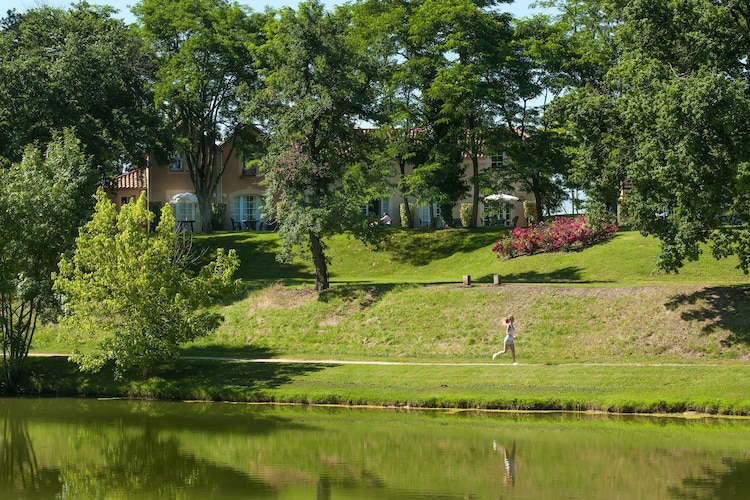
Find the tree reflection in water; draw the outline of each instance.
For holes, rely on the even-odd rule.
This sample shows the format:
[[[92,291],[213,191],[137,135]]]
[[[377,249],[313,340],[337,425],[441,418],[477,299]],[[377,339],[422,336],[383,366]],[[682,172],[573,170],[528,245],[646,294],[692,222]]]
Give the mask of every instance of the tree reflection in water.
[[[51,498],[56,496],[62,491],[62,487],[57,470],[40,468],[37,461],[32,442],[29,435],[28,425],[25,419],[14,417],[10,409],[6,408],[3,414],[3,430],[0,454],[0,498],[14,498],[18,497],[29,498]]]
[[[421,498],[597,498],[619,497],[666,499],[750,498],[750,435],[746,421],[616,418],[582,415],[535,415],[455,414],[243,405],[49,399],[9,399],[0,400],[3,433],[0,437],[0,498],[109,498],[146,500],[168,498],[354,498],[366,500]]]
[[[27,418],[14,416],[11,409],[6,408],[3,417],[3,430],[0,454],[0,498],[160,498],[239,498],[272,498],[278,496],[275,488],[262,481],[232,469],[219,467],[180,451],[179,441],[174,438],[164,438],[159,431],[148,426],[136,433],[122,431],[114,440],[104,436],[97,436],[102,444],[101,452],[86,460],[60,464],[60,469],[40,467],[29,431]],[[59,450],[62,456],[66,450]]]
[[[704,468],[705,477],[689,477],[682,481],[683,486],[679,488],[670,488],[669,493],[673,498],[691,500],[712,500],[716,499],[729,500],[744,500],[750,498],[750,460],[733,459],[729,457],[722,459],[722,467],[712,468],[708,467]]]
[[[277,495],[271,486],[238,471],[219,467],[181,452],[178,439],[166,438],[147,427],[141,435],[121,435],[118,441],[109,445],[102,462],[91,467],[67,467],[61,472],[67,495],[76,498],[179,498],[187,495],[192,498],[232,498],[241,493],[242,498],[271,498]]]

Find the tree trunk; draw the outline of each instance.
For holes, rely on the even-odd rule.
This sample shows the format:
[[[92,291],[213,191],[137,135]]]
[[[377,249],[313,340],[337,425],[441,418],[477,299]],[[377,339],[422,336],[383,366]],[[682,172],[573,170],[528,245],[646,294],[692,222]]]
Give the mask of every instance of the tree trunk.
[[[414,228],[414,222],[408,199],[408,197],[404,197],[403,201],[403,205],[405,208],[404,212],[405,214],[406,220],[401,222],[402,227],[410,228]]]
[[[6,389],[14,393],[18,390],[22,375],[36,327],[38,302],[32,299],[31,301],[22,301],[16,305],[3,304],[3,326],[2,331],[3,353],[3,369]]]
[[[538,175],[534,175],[533,180],[532,190],[534,195],[535,200],[536,216],[536,222],[539,223],[543,222],[542,215],[542,202],[541,185]]]
[[[414,227],[414,223],[407,196],[404,196],[403,201],[405,209],[406,221],[401,221],[402,227],[412,228]],[[406,175],[406,162],[403,158],[399,158],[398,163],[399,161],[400,177],[402,179],[404,179]]]
[[[319,236],[314,233],[310,232],[309,236],[311,252],[315,269],[315,289],[319,291],[329,289],[329,283],[327,265],[322,243]]]
[[[199,210],[200,212],[199,217],[198,226],[201,232],[208,234],[213,233],[212,220],[212,205],[210,196],[203,197],[199,197]]]
[[[472,181],[473,191],[471,215],[468,228],[475,228],[478,226],[479,202],[479,163],[477,155],[472,155]]]

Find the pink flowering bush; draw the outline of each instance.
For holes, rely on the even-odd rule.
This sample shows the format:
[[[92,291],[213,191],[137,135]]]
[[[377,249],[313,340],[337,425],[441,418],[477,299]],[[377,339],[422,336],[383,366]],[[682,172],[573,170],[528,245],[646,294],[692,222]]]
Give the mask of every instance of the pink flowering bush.
[[[602,222],[600,226],[595,228],[588,225],[585,216],[580,216],[575,218],[557,217],[554,220],[525,228],[517,227],[507,236],[499,240],[492,249],[501,258],[510,258],[537,253],[568,251],[587,247],[611,237],[617,230],[616,223]]]

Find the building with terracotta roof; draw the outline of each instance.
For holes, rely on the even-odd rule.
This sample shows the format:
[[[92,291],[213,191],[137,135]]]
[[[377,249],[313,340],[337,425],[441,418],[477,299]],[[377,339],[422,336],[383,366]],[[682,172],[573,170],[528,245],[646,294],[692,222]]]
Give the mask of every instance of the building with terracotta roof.
[[[175,202],[175,196],[194,192],[188,165],[179,154],[175,154],[168,165],[157,165],[154,161],[149,168],[124,173],[116,178],[110,190],[110,196],[119,208],[133,198],[137,198],[141,192],[146,192],[151,207],[172,203],[176,220],[191,228],[198,219],[198,203],[187,196],[181,196],[181,202]],[[262,210],[266,189],[261,183],[263,177],[258,171],[258,161],[247,157],[235,149],[230,158],[216,190],[214,203],[222,203],[226,207],[224,220],[220,222],[218,229],[235,230],[258,230],[272,227],[271,221],[266,220]],[[482,215],[480,224],[505,225],[525,225],[529,223],[524,216],[523,200],[534,197],[525,193],[514,193],[520,200],[501,204],[499,215],[492,218]],[[467,198],[458,203],[451,214],[442,214],[438,206],[416,205],[415,210],[415,225],[426,227],[434,222],[439,228],[446,221],[459,221],[461,204],[471,203],[471,199]],[[391,197],[374,200],[364,209],[366,214],[379,219],[384,211],[390,214],[393,226],[401,226],[400,207],[404,198],[395,186]],[[501,168],[505,158],[501,156],[494,157],[480,156],[480,171],[489,168]],[[472,175],[471,159],[465,156],[463,162],[466,179]],[[405,174],[412,172],[410,165]]]

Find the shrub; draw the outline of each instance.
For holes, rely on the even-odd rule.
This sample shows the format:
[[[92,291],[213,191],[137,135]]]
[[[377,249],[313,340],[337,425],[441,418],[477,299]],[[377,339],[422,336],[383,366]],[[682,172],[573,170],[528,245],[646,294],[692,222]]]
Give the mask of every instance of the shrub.
[[[212,211],[211,224],[213,230],[225,230],[225,222],[226,218],[227,206],[225,203],[213,203],[212,206]]]
[[[64,295],[65,315],[62,320],[70,326],[79,342],[97,344],[90,351],[75,354],[71,359],[85,371],[97,371],[108,361],[114,361],[115,376],[119,378],[127,369],[136,368],[143,374],[163,361],[176,358],[180,352],[180,345],[213,332],[223,319],[219,313],[211,308],[219,298],[237,296],[241,282],[232,278],[240,262],[234,250],[217,249],[216,258],[195,274],[190,268],[195,259],[188,235],[174,231],[175,220],[169,203],[162,208],[161,221],[152,235],[146,232],[146,225],[154,216],[147,209],[145,194],[123,206],[119,213],[101,188],[97,193],[97,205],[92,219],[81,228],[75,243],[75,252],[62,258],[55,279],[55,290]]]
[[[407,227],[407,223],[409,219],[407,217],[406,207],[404,203],[401,203],[399,207],[400,211],[400,219],[402,227]],[[408,206],[409,212],[411,216],[412,226],[414,226],[415,218],[415,207],[413,203],[409,203]]]
[[[460,218],[461,222],[464,227],[468,227],[471,219],[471,215],[473,207],[473,204],[469,203],[461,204],[460,211]]]
[[[596,228],[587,223],[585,216],[575,218],[557,217],[551,222],[525,228],[517,227],[506,237],[499,239],[492,250],[500,258],[510,258],[537,253],[568,251],[587,247],[609,238],[618,229],[615,223],[603,221]]]
[[[531,227],[541,221],[536,220],[536,201],[525,200],[527,201],[523,201],[524,215],[528,222]]]

